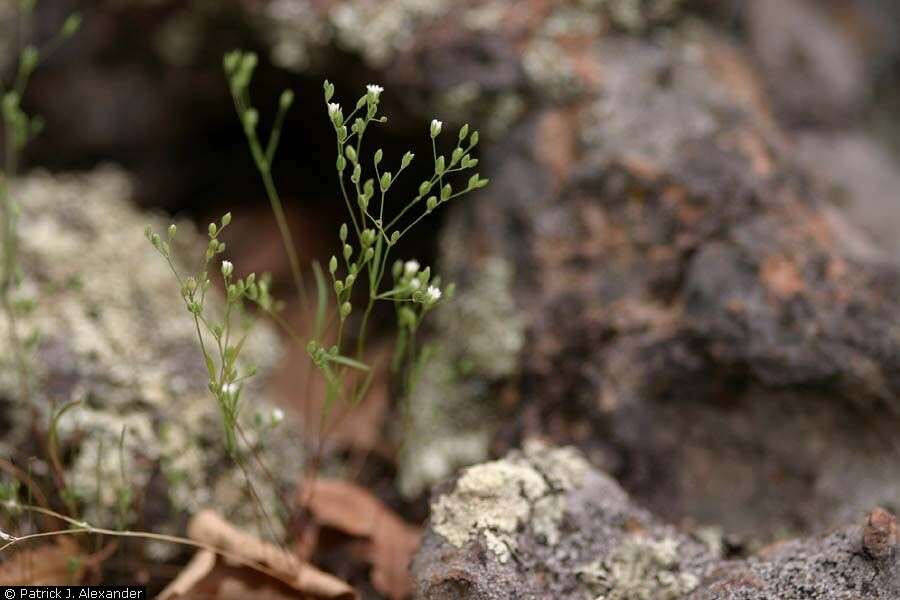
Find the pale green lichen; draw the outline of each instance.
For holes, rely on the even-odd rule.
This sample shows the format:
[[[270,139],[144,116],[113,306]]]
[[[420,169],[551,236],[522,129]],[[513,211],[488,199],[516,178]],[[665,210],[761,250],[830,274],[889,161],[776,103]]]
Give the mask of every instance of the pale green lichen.
[[[683,4],[683,0],[581,0],[582,5],[600,10],[614,27],[632,33],[642,32],[658,24],[669,22],[677,15]]]
[[[517,548],[516,533],[523,527],[528,525],[545,544],[554,545],[559,541],[559,526],[565,511],[565,493],[580,486],[590,467],[581,455],[571,449],[548,448],[539,444],[528,444],[522,452],[513,452],[504,459],[470,467],[463,472],[452,491],[437,498],[431,505],[431,528],[455,547],[460,547],[479,538],[501,563],[508,562]]]
[[[445,478],[458,468],[486,460],[495,425],[496,400],[492,396],[490,382],[511,376],[518,368],[518,358],[524,343],[524,321],[515,304],[512,294],[512,270],[507,262],[498,258],[488,258],[481,266],[470,269],[470,281],[455,298],[437,313],[437,336],[440,344],[426,366],[409,400],[407,427],[402,432],[404,444],[400,459],[400,489],[408,496],[418,495],[432,484]]]
[[[161,228],[162,223],[135,210],[131,204],[131,181],[122,171],[108,166],[85,174],[56,176],[38,172],[20,180],[14,190],[22,208],[20,256],[26,280],[21,288],[36,299],[35,309],[18,325],[23,334],[38,329],[42,338],[32,362],[33,391],[27,406],[18,398],[7,410],[12,426],[0,442],[5,456],[25,447],[34,408],[39,423],[47,427],[53,407],[75,400],[82,401],[59,420],[59,441],[67,450],[66,485],[85,501],[85,520],[97,526],[117,526],[116,487],[132,486],[135,498],[162,509],[155,530],[176,533],[182,515],[210,505],[253,529],[259,522],[246,514],[249,503],[239,470],[225,452],[218,406],[206,387],[206,377],[193,326],[170,272],[141,234],[148,221]],[[278,339],[269,327],[257,327],[244,351],[263,375],[274,367],[280,353]],[[256,411],[267,414],[272,407],[259,397],[260,387],[256,380],[249,380],[243,426],[251,445],[261,444],[263,438],[254,418]],[[299,464],[299,446],[287,435],[267,435],[261,449],[264,461]],[[0,398],[16,399],[19,391],[12,358],[5,354],[0,365]],[[184,244],[176,253],[187,258],[196,256],[198,238],[189,223],[180,223]],[[146,491],[157,470],[165,481],[165,496]],[[291,486],[294,472],[279,469],[277,486]],[[276,492],[264,478],[253,483],[267,497]],[[0,335],[5,341],[8,324],[0,317]]]
[[[679,557],[679,542],[672,538],[654,539],[635,534],[623,539],[608,558],[578,568],[578,576],[596,595],[594,600],[679,600],[694,590],[699,584],[699,576],[681,569]]]
[[[313,5],[309,0],[274,0],[266,5],[263,33],[269,38],[272,49],[272,58],[279,66],[300,70],[308,66],[312,49],[334,41],[343,49],[360,54],[371,67],[384,67],[397,52],[409,46],[419,24],[444,14],[453,6],[446,0],[388,0],[381,2],[337,2],[324,12]]]
[[[584,85],[575,59],[566,48],[573,36],[585,39],[584,44],[590,44],[602,30],[603,24],[602,16],[596,11],[576,6],[560,6],[545,19],[534,33],[525,49],[522,59],[523,68],[531,81],[545,96],[553,100],[566,100],[584,91]]]

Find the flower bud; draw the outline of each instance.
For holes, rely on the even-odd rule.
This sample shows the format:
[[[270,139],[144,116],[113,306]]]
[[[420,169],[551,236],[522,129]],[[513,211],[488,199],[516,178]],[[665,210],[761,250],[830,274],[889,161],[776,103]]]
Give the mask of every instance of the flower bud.
[[[65,38],[68,38],[74,35],[80,28],[82,19],[80,13],[73,13],[68,16],[64,23],[60,32],[61,36]]]
[[[221,270],[223,277],[228,278],[233,274],[234,266],[230,261],[222,261]]]
[[[414,157],[413,153],[408,151],[404,155],[401,162],[401,169],[408,167]]]
[[[292,90],[284,90],[281,95],[279,101],[280,110],[284,111],[288,110],[293,103],[294,99],[294,94]]]
[[[442,122],[436,119],[431,122],[430,130],[430,134],[432,138],[436,138],[440,134],[442,127]]]

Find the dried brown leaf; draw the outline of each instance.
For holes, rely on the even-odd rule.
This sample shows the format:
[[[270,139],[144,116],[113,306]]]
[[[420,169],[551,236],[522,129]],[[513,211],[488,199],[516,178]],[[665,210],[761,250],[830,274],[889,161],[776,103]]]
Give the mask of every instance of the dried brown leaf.
[[[330,479],[317,479],[308,493],[301,492],[301,498],[319,526],[331,528],[368,542],[366,556],[368,562],[372,565],[371,580],[376,589],[394,600],[400,600],[409,596],[414,588],[409,568],[412,557],[418,547],[421,535],[419,529],[407,523],[367,490],[348,482]]]
[[[21,549],[0,566],[0,586],[21,585],[72,585],[82,582],[88,562],[81,553],[76,543],[67,537],[59,537],[55,543],[32,548]]]
[[[224,594],[233,592],[236,588],[252,587],[255,591],[262,587],[275,593],[277,581],[286,585],[276,597],[313,598],[321,600],[356,600],[357,594],[347,583],[300,560],[294,555],[241,531],[214,512],[207,510],[194,516],[188,526],[189,538],[221,550],[232,558],[219,559],[209,550],[200,551],[163,593],[162,598],[177,598],[189,595],[207,587],[214,581],[215,595],[220,598],[231,597]],[[233,569],[228,563],[247,568],[249,563],[262,569]],[[267,586],[261,571],[273,581]]]

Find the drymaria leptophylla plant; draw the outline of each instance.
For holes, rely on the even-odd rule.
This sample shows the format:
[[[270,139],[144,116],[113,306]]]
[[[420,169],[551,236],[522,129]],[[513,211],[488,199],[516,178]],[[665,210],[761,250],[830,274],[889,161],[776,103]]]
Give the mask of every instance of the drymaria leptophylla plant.
[[[273,301],[269,292],[268,277],[257,279],[254,273],[242,279],[234,276],[234,266],[230,261],[221,259],[227,245],[218,238],[231,222],[231,213],[226,213],[218,223],[210,223],[207,229],[208,243],[199,268],[195,273],[183,273],[171,251],[177,234],[177,225],[170,225],[164,238],[149,226],[145,229],[145,236],[166,261],[178,283],[182,299],[194,322],[196,334],[208,377],[208,387],[217,402],[222,416],[225,445],[230,455],[235,456],[237,449],[237,417],[240,409],[244,382],[255,374],[254,367],[238,368],[242,349],[256,317],[245,309],[245,302],[252,301],[267,311],[273,309]],[[219,277],[225,290],[225,306],[220,315],[210,306],[208,293],[213,284],[212,277]]]
[[[7,338],[3,343],[8,345],[9,351],[16,363],[21,398],[23,402],[29,397],[29,360],[26,354],[37,346],[40,333],[36,331],[21,333],[18,321],[34,308],[36,300],[24,296],[20,290],[23,275],[18,257],[18,208],[15,196],[15,184],[18,174],[21,155],[27,145],[43,130],[43,120],[38,116],[29,116],[23,107],[23,99],[32,75],[42,63],[79,30],[81,17],[73,13],[66,18],[53,36],[42,45],[27,44],[19,47],[17,67],[12,81],[8,83],[0,80],[0,109],[3,125],[5,162],[0,173],[0,305],[7,323]],[[36,4],[36,0],[18,0],[19,31],[27,33]]]
[[[315,316],[312,330],[302,336],[280,315],[280,305],[272,299],[269,276],[237,278],[234,265],[223,258],[226,244],[218,238],[231,222],[230,213],[208,227],[209,241],[201,268],[193,276],[180,272],[171,250],[177,230],[173,224],[164,237],[148,227],[145,235],[169,265],[179,285],[186,310],[192,315],[209,380],[209,388],[221,410],[226,447],[237,461],[239,436],[238,413],[242,407],[243,384],[255,371],[240,371],[239,354],[257,314],[266,314],[288,333],[293,342],[304,345],[311,362],[326,381],[322,423],[336,400],[357,404],[369,389],[373,371],[364,361],[369,320],[377,302],[390,303],[395,310],[397,330],[393,368],[402,374],[405,394],[411,393],[423,354],[417,350],[416,335],[428,313],[453,297],[454,285],[443,286],[440,278],[414,258],[391,257],[396,246],[421,221],[439,207],[489,183],[473,171],[479,160],[471,155],[480,137],[465,124],[458,132],[453,149],[440,151],[443,122],[433,119],[423,137],[431,146],[431,175],[419,184],[413,197],[395,198],[391,193],[415,158],[411,151],[390,160],[381,149],[369,150],[364,144],[367,131],[388,121],[379,111],[383,87],[369,84],[347,115],[334,99],[334,86],[327,80],[324,84],[324,108],[335,134],[337,187],[350,219],[337,229],[337,252],[329,259],[326,273],[316,261],[310,266],[315,282]],[[299,258],[272,172],[285,119],[295,99],[292,90],[283,91],[267,137],[260,130],[260,116],[250,97],[250,86],[258,61],[256,54],[237,50],[225,55],[223,64],[232,99],[252,157],[276,219],[300,305],[312,308]],[[220,277],[226,293],[224,316],[216,318],[207,299],[213,276]],[[256,306],[256,311],[245,310],[246,303]]]
[[[425,315],[453,296],[453,285],[442,288],[442,280],[414,259],[391,259],[392,251],[411,230],[440,206],[489,183],[477,173],[463,174],[476,168],[478,159],[471,156],[480,135],[465,125],[459,130],[454,148],[447,154],[438,151],[443,122],[433,119],[424,137],[431,144],[432,175],[418,184],[417,194],[410,198],[396,198],[390,193],[416,157],[409,151],[394,159],[386,158],[382,149],[369,150],[364,144],[367,131],[388,121],[380,112],[382,86],[370,83],[345,117],[343,106],[334,100],[335,86],[326,80],[323,85],[325,111],[335,133],[335,164],[338,187],[349,218],[337,231],[338,252],[328,260],[329,292],[320,267],[314,263],[312,269],[316,282],[317,300],[315,324],[306,344],[309,357],[327,381],[323,417],[338,398],[355,404],[366,394],[373,372],[364,362],[369,321],[376,302],[390,302],[396,309],[397,341],[393,364],[397,370],[406,367],[404,382],[407,395],[412,391],[418,359],[415,339]],[[236,111],[280,229],[301,304],[308,302],[302,273],[272,171],[285,118],[295,99],[292,90],[283,91],[265,144],[260,132],[260,116],[250,97],[250,86],[258,61],[256,54],[237,50],[225,55],[223,64]],[[332,311],[338,324],[328,332],[325,327],[328,295],[332,296]],[[347,382],[350,369],[366,372],[366,376],[352,386]]]

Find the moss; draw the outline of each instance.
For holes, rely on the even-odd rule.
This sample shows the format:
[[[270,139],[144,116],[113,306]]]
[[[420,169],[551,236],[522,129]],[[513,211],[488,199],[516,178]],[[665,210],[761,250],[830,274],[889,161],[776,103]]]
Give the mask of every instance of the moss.
[[[596,596],[596,600],[679,600],[694,590],[699,585],[699,579],[694,573],[681,571],[679,556],[679,542],[673,538],[652,539],[642,535],[632,535],[623,539],[607,559],[589,564],[578,569],[578,574]]]
[[[501,563],[508,562],[516,548],[516,533],[524,526],[530,526],[543,542],[554,546],[559,540],[559,526],[565,511],[564,493],[579,486],[589,467],[584,459],[573,449],[550,449],[538,444],[530,444],[521,452],[512,453],[504,459],[471,467],[465,470],[459,478],[452,492],[438,497],[431,505],[431,528],[457,548],[480,538]]]
[[[6,417],[14,424],[0,442],[0,447],[11,455],[24,446],[34,407],[40,424],[48,424],[53,407],[77,399],[83,403],[65,414],[59,424],[59,437],[70,458],[66,465],[67,485],[85,500],[87,520],[99,526],[115,526],[115,487],[122,485],[121,466],[145,512],[153,512],[151,527],[160,531],[177,531],[182,515],[209,505],[252,526],[246,514],[247,498],[233,490],[245,490],[239,470],[225,453],[218,407],[206,388],[206,375],[192,325],[170,271],[143,236],[143,228],[149,221],[158,230],[166,230],[163,220],[137,212],[129,202],[132,182],[121,170],[103,166],[88,174],[55,176],[39,172],[22,179],[16,189],[21,205],[21,260],[26,279],[22,288],[39,300],[33,312],[19,325],[22,333],[38,330],[42,338],[32,362],[34,382],[29,405],[17,401]],[[275,332],[262,325],[250,337],[244,353],[263,375],[250,381],[242,424],[251,443],[261,445],[269,463],[298,464],[300,457],[290,434],[265,436],[254,425],[255,412],[267,413],[272,408],[260,395],[259,383],[281,355]],[[185,245],[175,253],[191,258],[203,251],[190,223],[179,223],[179,236]],[[14,398],[19,393],[9,356],[0,366],[0,397]],[[153,479],[160,475],[165,482],[165,494],[147,493]],[[279,468],[277,486],[291,486],[293,471]],[[258,480],[255,485],[268,497],[275,493],[268,481]],[[123,427],[126,431],[121,461],[117,447]],[[0,333],[5,340],[7,323],[0,316]]]

